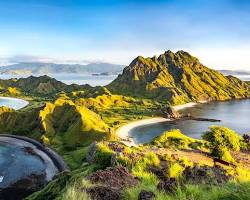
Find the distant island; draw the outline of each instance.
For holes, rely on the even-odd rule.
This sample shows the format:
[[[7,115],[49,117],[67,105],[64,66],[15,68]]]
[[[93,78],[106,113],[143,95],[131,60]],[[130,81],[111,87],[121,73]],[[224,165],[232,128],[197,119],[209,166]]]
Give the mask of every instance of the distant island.
[[[62,73],[69,74],[87,74],[92,75],[90,74],[116,75],[121,72],[124,67],[123,65],[120,65],[108,63],[90,63],[85,65],[77,64],[59,64],[53,63],[33,62],[28,62],[24,63],[19,63],[0,67],[0,74],[24,75],[39,74],[64,74]]]
[[[249,75],[250,77],[250,71],[246,70],[245,71],[243,70],[218,70],[225,75]]]

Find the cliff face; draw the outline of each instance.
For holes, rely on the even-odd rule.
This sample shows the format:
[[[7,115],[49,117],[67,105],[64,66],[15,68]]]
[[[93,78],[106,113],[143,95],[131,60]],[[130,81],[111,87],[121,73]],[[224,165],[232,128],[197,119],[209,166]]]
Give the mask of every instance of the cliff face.
[[[131,62],[131,64],[124,69],[122,74],[109,85],[108,88],[113,92],[121,94],[149,98],[155,98],[163,100],[167,100],[174,104],[184,103],[189,101],[210,100],[224,100],[236,98],[244,98],[250,96],[250,88],[248,84],[232,76],[225,76],[215,70],[213,70],[201,64],[198,59],[183,51],[179,51],[175,53],[168,51],[158,57],[148,58],[138,57]]]

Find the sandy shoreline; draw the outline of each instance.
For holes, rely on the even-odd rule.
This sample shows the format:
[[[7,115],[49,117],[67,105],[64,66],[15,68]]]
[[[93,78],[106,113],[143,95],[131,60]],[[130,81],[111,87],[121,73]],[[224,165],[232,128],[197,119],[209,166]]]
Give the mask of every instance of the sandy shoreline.
[[[137,145],[133,139],[129,136],[129,132],[133,129],[141,126],[155,124],[163,122],[171,121],[171,120],[166,118],[160,117],[155,117],[153,118],[145,119],[131,122],[117,129],[116,133],[119,138],[121,138],[122,141],[125,145],[130,146],[137,146]],[[174,106],[173,107],[175,110],[179,111],[183,109],[197,105],[198,104],[194,102],[190,102],[190,103]],[[207,103],[205,102],[198,102],[201,103]]]
[[[5,106],[12,108],[16,110],[18,110],[22,108],[27,106],[29,103],[28,101],[18,98],[8,97],[0,96],[0,101],[1,99],[4,100],[9,100],[16,103],[16,104],[12,106],[8,104]]]

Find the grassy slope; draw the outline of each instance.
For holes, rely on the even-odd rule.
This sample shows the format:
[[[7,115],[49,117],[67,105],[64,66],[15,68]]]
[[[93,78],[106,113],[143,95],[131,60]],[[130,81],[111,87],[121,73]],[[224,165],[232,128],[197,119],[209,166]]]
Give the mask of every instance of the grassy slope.
[[[103,169],[111,165],[112,156],[119,148],[119,153],[116,158],[117,165],[122,165],[128,168],[134,176],[138,177],[140,181],[136,186],[124,188],[121,199],[137,200],[140,190],[153,191],[157,200],[171,200],[175,199],[182,200],[220,200],[224,199],[235,200],[247,200],[250,196],[249,192],[250,180],[250,169],[244,169],[244,163],[238,163],[236,168],[233,167],[221,166],[220,171],[221,175],[218,175],[218,168],[214,168],[212,159],[201,152],[196,150],[206,149],[210,151],[209,146],[204,142],[187,137],[180,132],[175,130],[165,133],[161,136],[155,139],[153,143],[134,148],[130,148],[118,143],[102,142],[98,144],[98,148],[95,157],[95,162],[92,164],[83,164],[86,160],[84,154],[80,154],[82,161],[81,166],[67,175],[61,175],[60,178],[50,183],[45,189],[30,196],[28,199],[32,200],[39,199],[65,199],[76,200],[80,198],[85,199],[89,199],[85,189],[96,185],[87,183],[87,175],[98,169]],[[167,193],[160,191],[156,185],[160,182],[160,178],[155,174],[150,171],[149,166],[163,171],[166,178],[176,178],[179,184],[174,193]],[[193,180],[186,177],[184,171],[196,168],[201,169],[207,169],[201,174],[197,173],[198,179],[198,183]],[[230,182],[220,182],[224,176],[232,177]],[[193,145],[193,143],[200,143],[200,145]],[[192,159],[195,154],[197,158]],[[60,181],[67,179],[64,183]]]
[[[66,98],[59,98],[53,103],[46,103],[45,106],[15,111],[4,107],[0,109],[0,131],[14,134],[25,135],[39,140],[43,140],[43,142],[58,148],[61,147],[75,147],[89,144],[93,141],[102,139],[103,137],[107,137],[111,135],[108,125],[103,122],[99,115],[83,106],[77,106],[70,100]]]

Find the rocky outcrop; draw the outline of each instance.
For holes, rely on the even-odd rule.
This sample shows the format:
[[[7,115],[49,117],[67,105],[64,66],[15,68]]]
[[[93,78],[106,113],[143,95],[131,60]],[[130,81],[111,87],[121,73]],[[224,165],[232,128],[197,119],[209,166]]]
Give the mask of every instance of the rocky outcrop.
[[[215,183],[216,184],[223,184],[229,181],[232,178],[229,174],[228,176],[226,170],[221,167],[217,166],[213,167],[203,166],[204,167],[195,166],[193,167],[189,167],[184,170],[183,175],[183,176],[186,180],[188,182],[195,184],[199,184],[204,183],[211,184]]]
[[[86,191],[91,197],[91,199],[98,200],[120,200],[121,198],[120,199],[121,192],[119,190],[111,188],[104,186],[95,186],[90,188],[89,187]]]
[[[95,154],[97,150],[98,146],[97,148],[97,143],[95,140],[93,143],[92,142],[88,148],[88,150],[86,156],[86,160],[89,164],[93,164],[95,160]]]
[[[171,179],[163,181],[162,182],[161,180],[157,186],[158,189],[164,192],[168,193],[172,193],[176,192],[178,185],[177,180],[172,178]]]
[[[98,183],[102,184],[111,188],[115,188],[119,190],[120,190],[127,186],[133,186],[137,184],[138,182],[138,180],[131,174],[129,172],[125,167],[119,166],[117,167],[110,167],[104,170],[100,170],[96,172],[89,177],[89,180],[93,183]]]
[[[181,114],[177,113],[179,112],[177,111],[172,107],[168,106],[170,107],[168,107],[161,109],[162,114],[164,118],[173,119],[177,119],[181,117]]]
[[[155,194],[151,191],[142,190],[139,195],[138,200],[154,200],[155,198]]]
[[[110,167],[104,170],[100,170],[88,177],[91,183],[97,184],[102,186],[95,186],[87,189],[87,191],[92,198],[98,200],[116,200],[121,199],[121,193],[126,187],[130,187],[135,186],[138,182],[138,180],[131,174],[128,171],[125,167],[119,166],[117,167]]]

